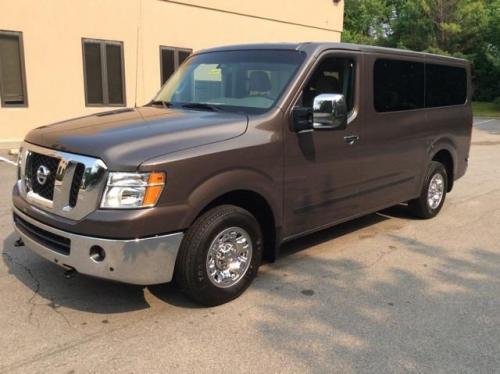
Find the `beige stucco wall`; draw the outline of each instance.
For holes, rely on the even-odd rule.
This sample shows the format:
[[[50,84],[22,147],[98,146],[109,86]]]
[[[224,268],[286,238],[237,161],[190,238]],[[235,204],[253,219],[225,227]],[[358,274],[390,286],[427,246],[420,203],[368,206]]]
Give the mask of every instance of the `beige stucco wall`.
[[[107,108],[89,108],[85,106],[82,53],[82,38],[90,38],[122,41],[124,45],[125,82],[127,106],[141,105],[148,101],[160,88],[160,45],[191,48],[197,50],[214,46],[237,43],[323,40],[338,41],[342,27],[343,1],[336,3],[331,0],[261,0],[245,1],[223,0],[182,0],[176,1],[154,0],[0,0],[0,30],[21,31],[23,35],[28,101],[28,108],[0,108],[0,143],[20,141],[31,128],[68,118],[106,110]]]

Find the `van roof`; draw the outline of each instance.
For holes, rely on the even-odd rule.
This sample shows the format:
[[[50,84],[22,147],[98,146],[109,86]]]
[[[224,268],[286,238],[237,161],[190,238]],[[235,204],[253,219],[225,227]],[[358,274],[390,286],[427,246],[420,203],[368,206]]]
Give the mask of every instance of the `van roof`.
[[[218,51],[267,49],[272,50],[297,50],[306,52],[308,54],[316,55],[326,50],[331,49],[383,54],[390,55],[394,55],[437,60],[441,60],[468,63],[465,59],[422,52],[400,49],[382,47],[347,43],[321,42],[305,42],[301,43],[270,43],[248,44],[231,45],[207,49],[197,52],[201,53]]]

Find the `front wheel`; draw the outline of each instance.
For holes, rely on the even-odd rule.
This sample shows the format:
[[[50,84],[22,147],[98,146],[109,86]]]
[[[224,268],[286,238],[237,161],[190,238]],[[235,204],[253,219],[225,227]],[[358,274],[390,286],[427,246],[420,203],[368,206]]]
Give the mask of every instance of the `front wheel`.
[[[262,235],[260,225],[251,213],[239,207],[230,205],[223,205],[214,208],[199,217],[188,230],[185,236],[178,255],[175,272],[175,278],[178,285],[183,292],[191,298],[207,306],[219,305],[234,299],[246,290],[256,276],[262,255]]]
[[[446,196],[448,184],[448,178],[446,169],[443,164],[435,161],[430,162],[425,181],[420,195],[417,199],[411,200],[408,204],[411,212],[419,218],[427,219],[435,217],[441,209],[444,203]]]

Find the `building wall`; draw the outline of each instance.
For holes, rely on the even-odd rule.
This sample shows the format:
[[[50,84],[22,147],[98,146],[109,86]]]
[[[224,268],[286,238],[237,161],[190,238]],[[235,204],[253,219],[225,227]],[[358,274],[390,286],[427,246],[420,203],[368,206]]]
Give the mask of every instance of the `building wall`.
[[[0,143],[19,142],[27,131],[35,127],[73,117],[108,110],[104,107],[85,107],[85,98],[82,47],[82,38],[101,39],[123,42],[126,98],[127,106],[143,105],[160,89],[160,46],[184,47],[196,50],[220,45],[257,42],[339,41],[343,16],[343,1],[337,2],[330,0],[256,0],[252,1],[216,0],[182,0],[177,1],[159,0],[15,0],[0,0],[0,30],[22,32],[27,86],[28,107],[18,108],[0,108]]]

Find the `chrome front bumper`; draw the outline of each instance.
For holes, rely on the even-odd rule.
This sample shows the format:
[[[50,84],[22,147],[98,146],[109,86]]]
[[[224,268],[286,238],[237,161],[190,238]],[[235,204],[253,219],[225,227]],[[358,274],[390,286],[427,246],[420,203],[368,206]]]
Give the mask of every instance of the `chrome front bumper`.
[[[30,231],[18,223],[13,224],[17,232],[21,237],[27,247],[42,257],[63,267],[73,268],[80,273],[101,278],[139,285],[148,285],[164,283],[172,280],[177,255],[183,236],[181,232],[172,234],[132,240],[114,240],[90,237],[69,233],[52,227],[35,220],[13,207],[14,214],[21,218],[33,230],[39,230],[40,235],[51,238],[51,233],[69,241],[69,254],[64,254],[52,249]],[[94,246],[98,246],[105,250],[105,258],[99,262],[90,257],[90,248]]]

